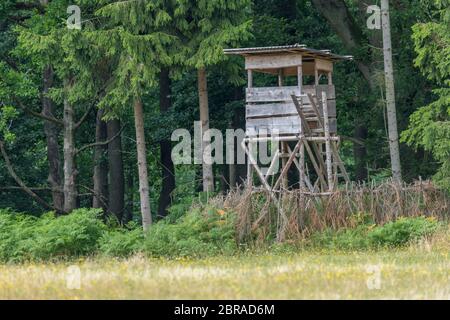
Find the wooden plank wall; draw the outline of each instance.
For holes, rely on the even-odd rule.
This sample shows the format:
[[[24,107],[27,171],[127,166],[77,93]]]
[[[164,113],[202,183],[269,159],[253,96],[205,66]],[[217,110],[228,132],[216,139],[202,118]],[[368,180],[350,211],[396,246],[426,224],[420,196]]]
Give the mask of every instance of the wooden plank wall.
[[[291,94],[300,95],[297,85],[290,87],[277,87],[247,88],[246,95],[246,127],[248,136],[253,136],[261,132],[266,134],[273,130],[277,130],[278,134],[297,134],[301,133],[300,119],[291,98]],[[324,85],[312,86],[303,86],[303,94],[311,93],[321,97],[323,91],[327,92],[327,101],[330,126],[330,133],[337,133],[335,91],[334,85]],[[314,114],[308,97],[302,98],[305,116],[313,118]],[[314,120],[308,121],[312,129],[318,127]],[[323,111],[319,103],[319,111],[323,116]]]

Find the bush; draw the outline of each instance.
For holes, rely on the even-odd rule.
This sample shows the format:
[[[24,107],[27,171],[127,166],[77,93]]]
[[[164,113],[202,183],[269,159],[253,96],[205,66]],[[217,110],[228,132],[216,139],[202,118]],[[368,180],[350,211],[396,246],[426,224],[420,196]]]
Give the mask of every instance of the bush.
[[[353,228],[337,230],[327,229],[321,232],[314,233],[311,237],[310,242],[314,247],[325,248],[329,249],[352,250],[356,250],[365,249],[370,246],[367,239],[367,235],[368,225],[363,225]]]
[[[170,223],[174,223],[188,212],[192,206],[193,202],[195,201],[193,197],[188,196],[181,199],[176,203],[170,206],[168,209],[169,214],[168,215],[165,219]]]
[[[141,227],[136,225],[129,225],[127,229],[123,228],[113,230],[109,230],[103,234],[99,241],[99,251],[103,254],[108,256],[119,257],[126,257],[131,255],[142,250],[142,248],[144,237],[143,232]]]
[[[418,217],[416,218],[400,218],[394,222],[390,222],[371,231],[368,235],[368,239],[373,246],[401,246],[418,239],[431,235],[437,231],[439,224],[437,220],[433,218]]]
[[[52,212],[45,214],[39,218],[13,213],[9,211],[4,211],[0,212],[0,260],[6,261],[45,260],[62,257],[67,258],[80,256],[94,253],[97,248],[97,242],[107,228],[99,218],[100,210],[96,209],[79,209],[66,216],[56,217]]]
[[[91,254],[97,249],[97,242],[107,228],[100,219],[101,210],[97,209],[78,209],[67,215],[56,218],[51,213],[40,219],[36,231],[35,244],[32,248],[33,258],[38,259],[49,259],[55,257],[70,257]]]
[[[28,244],[33,242],[28,239],[32,239],[35,233],[35,226],[37,219],[36,217],[19,214],[8,209],[0,210],[0,261],[4,262],[11,261],[18,261],[23,260],[28,253]]]
[[[327,229],[322,232],[314,233],[308,241],[312,246],[331,249],[352,250],[356,250],[385,247],[398,247],[406,245],[411,241],[417,240],[426,236],[430,236],[438,230],[439,226],[439,222],[433,218],[418,217],[414,218],[400,218],[397,220],[381,226],[376,226],[367,222],[352,228],[337,230]]]
[[[190,211],[180,218],[173,224],[168,221],[162,221],[152,226],[147,235],[144,242],[144,251],[151,256],[166,256],[170,257],[179,256],[205,256],[219,254],[229,254],[234,252],[237,247],[235,239],[235,226],[234,228],[235,217],[234,213],[221,210],[210,207],[204,208],[195,208]]]

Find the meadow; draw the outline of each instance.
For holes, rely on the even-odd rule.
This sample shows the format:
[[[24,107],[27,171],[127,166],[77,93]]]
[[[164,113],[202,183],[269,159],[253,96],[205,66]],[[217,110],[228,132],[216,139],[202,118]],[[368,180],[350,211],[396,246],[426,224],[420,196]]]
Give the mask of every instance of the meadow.
[[[61,263],[30,263],[0,266],[0,299],[450,299],[450,261],[448,243],[438,245],[422,242],[403,249],[394,250],[360,251],[351,252],[302,250],[295,252],[248,254],[230,257],[222,256],[198,259],[181,258],[177,259],[160,259],[148,258],[138,255],[126,259],[94,258]],[[79,268],[80,279],[74,279],[74,266]]]
[[[76,210],[69,215],[57,216],[52,211],[37,217],[11,210],[0,210],[0,299],[450,299],[450,230],[447,198],[439,197],[434,193],[414,193],[423,196],[411,201],[389,201],[382,195],[363,197],[358,192],[353,198],[337,195],[330,199],[300,205],[296,198],[287,198],[283,205],[297,204],[297,208],[292,208],[284,226],[273,224],[278,213],[258,198],[235,194],[212,199],[206,204],[183,203],[172,207],[170,215],[156,223],[145,235],[137,223],[122,226],[103,217],[101,210],[83,209]],[[279,230],[283,230],[284,240],[278,241]]]

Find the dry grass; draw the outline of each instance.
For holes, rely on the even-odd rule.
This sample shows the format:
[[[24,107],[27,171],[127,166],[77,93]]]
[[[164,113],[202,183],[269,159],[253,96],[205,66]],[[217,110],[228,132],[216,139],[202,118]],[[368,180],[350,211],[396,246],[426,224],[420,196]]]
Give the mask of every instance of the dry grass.
[[[232,257],[219,257],[198,260],[182,259],[175,260],[149,259],[138,256],[125,260],[93,259],[72,263],[80,268],[80,289],[69,289],[68,285],[74,285],[73,272],[69,263],[47,264],[0,265],[0,299],[7,299],[450,299],[450,236],[446,233],[402,250],[345,253],[339,252],[315,252],[303,251],[277,254],[247,255]],[[376,284],[374,272],[380,271],[380,287],[369,289],[368,283]]]
[[[268,237],[276,235],[278,240],[286,241],[303,239],[313,232],[320,231],[326,228],[334,228],[332,229],[354,227],[361,222],[354,216],[367,215],[378,224],[382,224],[400,217],[413,217],[422,216],[435,217],[442,220],[448,219],[450,212],[450,197],[444,192],[438,189],[429,181],[419,181],[413,184],[399,184],[388,181],[381,184],[348,184],[330,196],[314,197],[302,193],[297,190],[284,191],[282,199],[277,203],[264,191],[256,192],[249,189],[236,190],[225,196],[216,198],[213,203],[218,207],[230,208],[237,212],[238,216],[237,227],[239,242],[254,241],[258,243],[264,242]]]

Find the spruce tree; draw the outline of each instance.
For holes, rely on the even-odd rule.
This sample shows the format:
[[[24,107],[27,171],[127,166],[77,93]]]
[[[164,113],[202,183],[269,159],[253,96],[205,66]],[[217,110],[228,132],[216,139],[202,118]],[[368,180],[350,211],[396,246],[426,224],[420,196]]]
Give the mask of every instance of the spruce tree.
[[[147,162],[144,122],[144,112],[142,100],[142,96],[148,91],[149,87],[155,86],[162,66],[167,66],[182,60],[182,52],[173,50],[179,39],[174,35],[169,33],[171,23],[174,23],[173,13],[178,1],[149,1],[111,1],[96,12],[99,16],[104,17],[105,28],[96,32],[95,36],[99,44],[104,47],[109,58],[114,61],[113,70],[113,79],[101,104],[120,108],[124,106],[133,105],[135,123],[140,200],[142,219],[144,231],[147,231],[152,222],[151,214]]]
[[[198,90],[200,114],[200,119],[202,127],[202,134],[206,134],[209,129],[209,112],[207,82],[207,69],[224,61],[225,57],[223,53],[223,48],[237,46],[249,39],[251,35],[250,31],[251,25],[251,21],[249,18],[251,1],[247,0],[197,0],[193,1],[184,1],[184,13],[190,22],[186,25],[183,25],[181,32],[184,36],[190,53],[190,57],[186,62],[187,66],[193,67],[197,70],[198,82]],[[202,146],[203,176],[203,192],[210,192],[214,191],[214,181],[211,155],[204,152],[205,149],[210,142],[210,138],[208,134],[203,137]]]
[[[56,119],[54,115],[47,114],[41,117],[61,126],[64,138],[63,157],[63,185],[64,201],[62,210],[68,213],[78,206],[77,176],[78,172],[76,163],[77,149],[75,145],[75,132],[85,120],[98,93],[98,84],[92,74],[96,63],[102,54],[93,50],[91,44],[83,31],[74,29],[68,29],[66,25],[67,13],[67,8],[71,3],[65,0],[54,0],[45,5],[41,11],[36,11],[20,26],[15,29],[18,35],[18,44],[14,54],[28,58],[27,65],[22,66],[16,72],[20,74],[30,68],[42,75],[52,69],[53,86],[49,88],[48,84],[43,83],[44,90],[41,94],[43,99],[48,99],[55,103],[57,109],[63,109],[62,119]],[[24,109],[28,101],[33,101],[40,98],[40,94],[24,95],[13,93],[16,105]],[[93,28],[93,23],[86,23],[83,29],[88,30]],[[32,110],[26,109],[28,113],[38,116],[40,114]],[[85,14],[89,15],[89,10],[85,10]],[[77,114],[85,114],[77,118]]]

